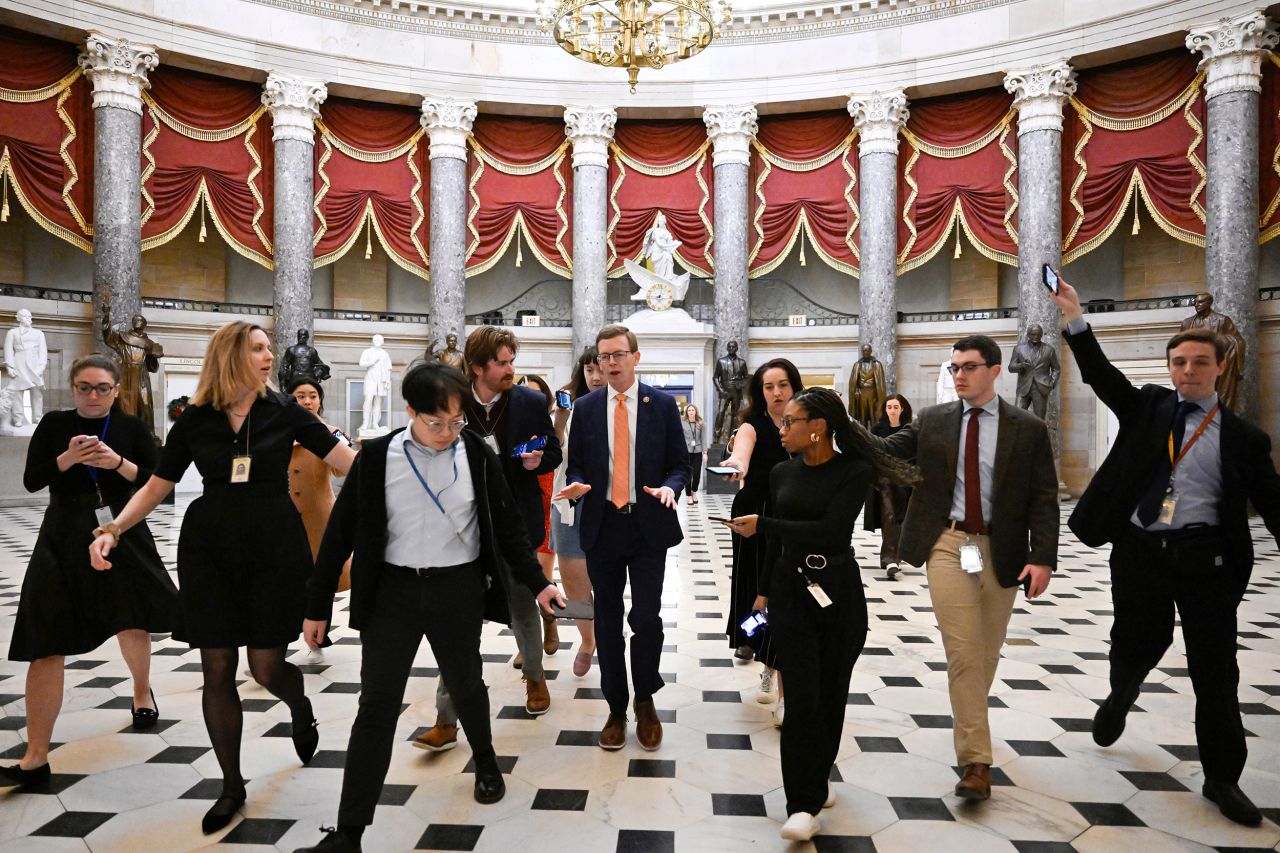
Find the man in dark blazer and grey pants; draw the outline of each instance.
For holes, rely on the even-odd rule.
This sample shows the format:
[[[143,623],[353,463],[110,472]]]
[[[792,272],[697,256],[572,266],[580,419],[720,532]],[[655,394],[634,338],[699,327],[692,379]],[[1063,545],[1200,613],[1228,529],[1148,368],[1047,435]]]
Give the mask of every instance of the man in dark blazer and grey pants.
[[[1110,658],[1110,694],[1094,716],[1093,737],[1104,748],[1117,741],[1146,674],[1157,664],[1172,642],[1175,610],[1181,619],[1189,672],[1196,699],[1195,730],[1205,779],[1202,792],[1230,820],[1253,827],[1261,823],[1261,814],[1238,785],[1248,752],[1238,704],[1236,609],[1247,588],[1254,559],[1246,502],[1251,500],[1274,537],[1280,542],[1280,479],[1271,460],[1269,436],[1219,403],[1215,382],[1224,369],[1225,343],[1212,333],[1194,330],[1172,336],[1165,348],[1172,389],[1149,384],[1138,389],[1109,362],[1085,320],[1076,290],[1061,279],[1056,301],[1067,323],[1066,336],[1083,378],[1120,422],[1116,441],[1071,516],[1069,526],[1087,546],[1113,545],[1110,560],[1114,617]]]
[[[965,799],[984,800],[990,796],[991,739],[987,713],[989,697],[1019,582],[1033,599],[1045,591],[1056,563],[1059,526],[1056,472],[1048,432],[1041,419],[1000,399],[994,390],[1002,356],[998,345],[988,336],[974,335],[955,343],[949,365],[960,400],[926,408],[903,430],[878,442],[899,458],[915,458],[923,480],[915,486],[902,530],[899,556],[915,565],[925,564],[931,599],[945,648],[957,762],[965,768],[955,793]]]

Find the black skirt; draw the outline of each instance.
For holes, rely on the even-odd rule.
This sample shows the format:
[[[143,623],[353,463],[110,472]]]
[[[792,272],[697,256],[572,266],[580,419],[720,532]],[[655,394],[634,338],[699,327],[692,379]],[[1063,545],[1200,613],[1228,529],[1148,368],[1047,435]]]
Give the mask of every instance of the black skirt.
[[[46,511],[24,579],[8,659],[26,662],[53,655],[81,655],[92,651],[121,630],[137,629],[166,634],[174,629],[177,590],[161,562],[151,532],[144,521],[125,533],[109,557],[114,568],[99,572],[91,567],[88,550],[97,521],[91,501],[62,500],[55,497]],[[117,515],[123,506],[112,507]]]
[[[734,534],[732,538],[732,564],[730,602],[726,631],[731,649],[744,644],[752,647],[758,660],[770,668],[776,668],[775,652],[767,625],[760,627],[752,637],[746,637],[739,624],[752,613],[754,602],[759,593],[759,580],[763,571],[767,547],[767,537],[759,530],[755,536],[747,538]],[[735,494],[731,510],[732,517],[754,514],[764,514],[766,495],[761,489],[745,488]]]

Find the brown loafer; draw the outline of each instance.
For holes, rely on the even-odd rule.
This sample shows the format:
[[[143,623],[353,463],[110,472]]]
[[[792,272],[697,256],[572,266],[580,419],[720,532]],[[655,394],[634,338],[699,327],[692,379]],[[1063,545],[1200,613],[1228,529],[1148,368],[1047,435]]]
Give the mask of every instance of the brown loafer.
[[[558,650],[560,643],[557,625],[554,618],[548,618],[544,616],[544,629],[543,652],[547,655],[554,655]]]
[[[443,725],[437,722],[432,728],[415,738],[412,743],[414,747],[434,752],[441,752],[456,748],[458,741],[457,737],[458,729],[456,725]]]
[[[637,727],[637,739],[642,748],[648,751],[656,750],[661,745],[663,733],[662,725],[657,715],[652,698],[643,700],[637,699],[634,704]]]
[[[989,800],[991,787],[989,766],[981,763],[971,763],[966,766],[962,777],[955,787],[955,792],[958,797],[968,800]]]
[[[525,679],[527,699],[526,704],[526,710],[530,715],[537,716],[544,714],[549,709],[550,699],[546,676],[536,681]]]
[[[616,714],[610,713],[606,723],[599,736],[599,746],[603,749],[611,751],[619,750],[624,746],[626,738],[626,727],[627,719],[624,714]]]

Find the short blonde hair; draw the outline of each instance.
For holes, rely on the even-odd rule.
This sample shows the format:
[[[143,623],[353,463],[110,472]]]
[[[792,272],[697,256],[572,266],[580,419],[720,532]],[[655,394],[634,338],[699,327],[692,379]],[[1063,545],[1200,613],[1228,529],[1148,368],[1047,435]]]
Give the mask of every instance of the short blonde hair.
[[[635,334],[628,328],[622,325],[615,324],[602,327],[597,333],[596,342],[597,348],[602,341],[618,337],[625,336],[632,352],[639,352],[638,340]]]
[[[267,333],[258,325],[243,321],[234,321],[219,328],[211,338],[205,356],[196,391],[190,400],[190,405],[209,405],[220,411],[228,410],[245,389],[253,389],[260,397],[265,391],[265,384],[250,367],[251,337],[254,330]]]

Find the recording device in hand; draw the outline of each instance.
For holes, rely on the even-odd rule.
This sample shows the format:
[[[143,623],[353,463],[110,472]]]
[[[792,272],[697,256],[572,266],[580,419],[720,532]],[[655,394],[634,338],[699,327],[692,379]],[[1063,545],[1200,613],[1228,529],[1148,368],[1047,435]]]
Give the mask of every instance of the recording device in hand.
[[[710,473],[724,475],[732,475],[740,473],[737,468],[729,466],[714,466],[710,465],[705,468]]]
[[[569,391],[563,389],[556,391],[556,403],[559,408],[567,410],[572,409],[573,405],[573,401]]]
[[[764,614],[759,611],[754,611],[740,623],[740,628],[747,637],[753,636],[759,629],[767,624],[767,620]]]
[[[556,599],[552,599],[550,604],[554,611],[556,619],[594,620],[594,605],[592,600],[581,600],[565,599],[565,606],[561,607]]]
[[[517,457],[523,454],[532,452],[543,449],[547,442],[547,436],[540,436],[526,442],[520,443],[512,450],[511,455]]]
[[[1046,288],[1056,295],[1059,291],[1059,279],[1056,273],[1049,264],[1044,264],[1042,269],[1043,281]]]

